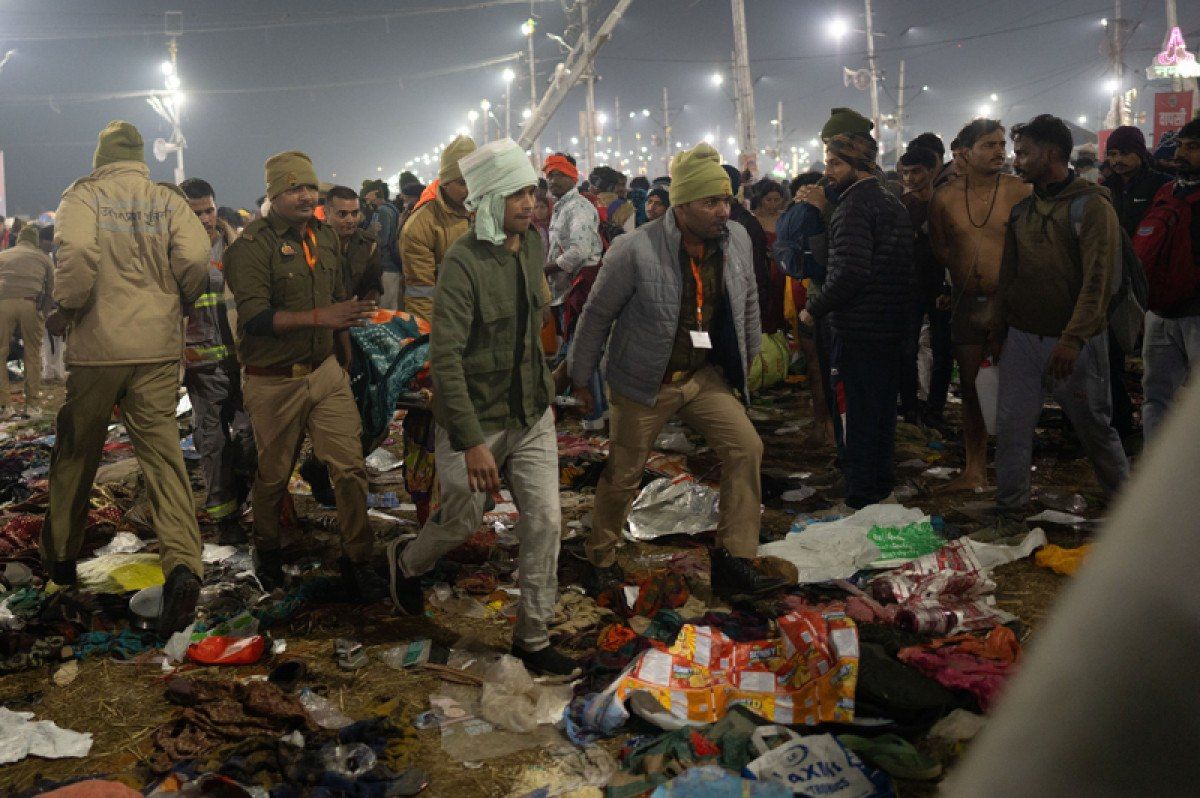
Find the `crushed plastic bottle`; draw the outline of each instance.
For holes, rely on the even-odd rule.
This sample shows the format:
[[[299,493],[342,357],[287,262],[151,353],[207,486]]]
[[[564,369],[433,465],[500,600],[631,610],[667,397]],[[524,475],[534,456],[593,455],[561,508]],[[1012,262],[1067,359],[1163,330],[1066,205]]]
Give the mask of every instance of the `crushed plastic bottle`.
[[[354,721],[342,712],[326,698],[305,687],[298,695],[299,701],[313,722],[325,729],[339,730],[349,725]]]
[[[371,770],[376,765],[376,756],[370,747],[362,743],[358,743],[342,745],[330,743],[322,748],[320,753],[325,770],[352,779],[356,779]]]

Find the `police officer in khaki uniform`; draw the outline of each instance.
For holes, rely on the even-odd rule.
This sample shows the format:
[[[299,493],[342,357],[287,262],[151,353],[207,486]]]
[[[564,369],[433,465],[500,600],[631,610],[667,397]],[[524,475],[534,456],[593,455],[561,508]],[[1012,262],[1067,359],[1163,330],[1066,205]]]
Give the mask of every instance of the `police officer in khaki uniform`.
[[[260,580],[268,590],[283,584],[279,507],[285,496],[298,445],[307,431],[317,457],[329,467],[336,496],[343,554],[338,562],[349,591],[363,601],[376,601],[387,595],[384,581],[368,566],[373,541],[367,519],[367,480],[360,440],[361,421],[351,393],[348,376],[334,356],[335,338],[341,351],[349,352],[348,327],[364,323],[376,309],[374,301],[346,298],[340,242],[333,228],[313,217],[318,198],[316,173],[308,155],[293,151],[272,156],[264,166],[270,209],[267,216],[248,225],[224,255],[225,276],[236,300],[245,403],[251,419],[258,455],[258,469],[252,493],[256,563]]]
[[[383,292],[381,259],[375,232],[361,227],[362,213],[357,192],[347,186],[332,186],[326,193],[325,213],[327,222],[338,236],[343,256],[343,285],[348,297],[377,301]],[[299,473],[310,486],[314,500],[327,507],[336,505],[336,497],[327,469],[313,453],[301,466]]]
[[[129,122],[113,121],[100,134],[92,173],[66,189],[56,215],[57,268],[53,295],[60,309],[46,321],[53,335],[66,331],[67,396],[57,416],[57,438],[51,455],[49,507],[42,533],[42,556],[52,579],[62,586],[76,583],[75,563],[83,543],[89,498],[114,405],[118,405],[144,476],[150,503],[150,522],[159,539],[165,583],[157,631],[164,636],[184,628],[192,621],[202,573],[201,542],[192,495],[182,456],[175,414],[180,384],[179,363],[183,345],[181,304],[193,304],[207,286],[210,242],[204,228],[177,189],[161,187],[150,180],[141,134]]]

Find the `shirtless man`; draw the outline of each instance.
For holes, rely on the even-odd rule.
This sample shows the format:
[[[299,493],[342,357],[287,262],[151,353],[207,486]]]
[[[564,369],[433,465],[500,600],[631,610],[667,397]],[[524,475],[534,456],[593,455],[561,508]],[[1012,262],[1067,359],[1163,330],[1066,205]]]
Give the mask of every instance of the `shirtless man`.
[[[938,190],[933,196],[929,213],[930,240],[937,260],[949,267],[952,287],[952,338],[962,386],[965,465],[961,474],[944,489],[949,492],[981,489],[986,485],[986,428],[974,383],[985,353],[995,300],[1006,228],[1012,207],[1030,193],[1030,185],[1015,176],[1002,173],[1006,152],[1005,128],[996,120],[976,119],[959,132],[956,160],[960,165],[958,177]]]

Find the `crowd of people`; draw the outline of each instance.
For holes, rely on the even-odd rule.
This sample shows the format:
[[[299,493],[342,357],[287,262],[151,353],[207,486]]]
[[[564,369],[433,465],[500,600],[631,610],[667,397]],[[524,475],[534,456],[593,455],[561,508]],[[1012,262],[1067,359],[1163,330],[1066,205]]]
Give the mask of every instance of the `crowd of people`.
[[[961,392],[964,469],[945,490],[975,492],[988,485],[988,406],[995,406],[996,522],[975,536],[995,542],[1022,532],[1035,430],[1047,395],[1060,404],[1110,498],[1127,478],[1134,416],[1127,388],[1127,359],[1142,346],[1145,437],[1153,437],[1200,352],[1200,122],[1195,119],[1151,156],[1140,129],[1122,126],[1109,136],[1097,184],[1074,168],[1071,128],[1050,114],[1007,128],[998,120],[972,119],[947,148],[932,132],[915,137],[889,174],[881,170],[870,120],[838,107],[823,128],[824,167],[782,183],[739,172],[706,143],[675,155],[668,175],[651,180],[602,166],[585,176],[566,152],[547,157],[539,175],[526,153],[507,138],[481,146],[463,135],[442,150],[437,179],[426,185],[404,172],[395,199],[384,181],[364,181],[360,190],[322,184],[308,155],[285,151],[265,161],[265,194],[254,214],[219,207],[214,185],[194,177],[177,186],[152,182],[140,133],[128,122],[112,122],[100,133],[92,171],[66,190],[51,227],[0,225],[0,349],[18,329],[24,345],[26,412],[39,407],[42,341],[65,335],[66,399],[58,412],[42,553],[53,582],[74,585],[88,501],[113,410],[117,406],[143,471],[166,581],[158,632],[169,636],[192,621],[202,577],[200,522],[217,526],[222,542],[246,542],[241,520],[249,507],[256,574],[268,591],[286,582],[281,530],[291,510],[287,488],[306,436],[313,454],[300,468],[319,502],[337,507],[346,594],[367,603],[389,598],[400,613],[423,613],[422,576],[475,532],[503,481],[518,505],[520,604],[511,650],[535,673],[571,674],[577,664],[551,646],[547,631],[556,604],[561,523],[555,399],[573,395],[587,431],[608,431],[608,458],[597,488],[587,551],[590,591],[601,592],[625,580],[616,552],[655,439],[673,416],[702,434],[721,460],[719,522],[710,554],[713,592],[730,600],[769,593],[784,584],[758,567],[763,444],[748,415],[751,367],[766,335],[789,334],[805,359],[815,424],[806,445],[837,447],[844,513],[895,500],[894,452],[897,418],[941,430],[955,363]],[[428,402],[404,416],[406,476],[422,528],[414,541],[392,541],[379,569],[367,520],[367,440],[348,377],[351,330],[377,319],[379,309],[405,314],[430,333]],[[181,383],[189,394],[207,494],[198,520],[179,442],[175,411]],[[983,401],[983,370],[999,369],[994,401]],[[0,402],[11,402],[6,372],[0,369]]]

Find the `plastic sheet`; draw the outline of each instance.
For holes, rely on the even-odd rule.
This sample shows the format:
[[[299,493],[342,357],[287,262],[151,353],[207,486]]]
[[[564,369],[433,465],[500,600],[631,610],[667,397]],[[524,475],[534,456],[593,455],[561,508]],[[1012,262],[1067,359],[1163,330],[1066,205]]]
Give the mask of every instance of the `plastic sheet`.
[[[51,721],[33,721],[34,714],[30,712],[16,712],[0,706],[0,764],[8,764],[20,761],[29,755],[45,758],[78,758],[87,756],[92,747],[92,734],[63,729]]]
[[[561,718],[573,692],[571,685],[548,686],[535,684],[521,662],[512,656],[504,655],[489,666],[486,672],[481,699],[481,717],[503,730],[525,733],[530,732],[543,723],[555,723]]]
[[[686,475],[672,479],[662,478],[654,480],[643,489],[633,503],[624,535],[629,540],[644,541],[670,535],[695,535],[716,529],[718,521],[718,491],[706,485],[698,483],[690,476]]]

